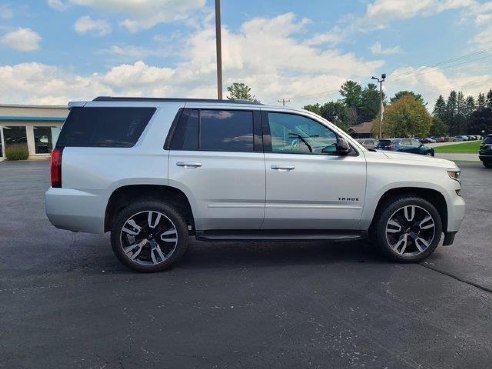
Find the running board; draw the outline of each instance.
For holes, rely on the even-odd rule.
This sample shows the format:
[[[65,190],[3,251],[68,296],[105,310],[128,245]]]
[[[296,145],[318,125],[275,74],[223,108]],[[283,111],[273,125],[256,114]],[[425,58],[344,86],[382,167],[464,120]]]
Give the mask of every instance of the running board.
[[[247,231],[239,230],[235,231],[223,230],[218,231],[197,231],[195,236],[197,240],[208,241],[215,241],[258,240],[322,240],[345,241],[352,241],[366,238],[366,232],[358,231],[351,231],[347,230],[335,231],[305,230],[299,230],[295,231],[289,230],[277,230],[273,231],[269,230],[257,231]]]

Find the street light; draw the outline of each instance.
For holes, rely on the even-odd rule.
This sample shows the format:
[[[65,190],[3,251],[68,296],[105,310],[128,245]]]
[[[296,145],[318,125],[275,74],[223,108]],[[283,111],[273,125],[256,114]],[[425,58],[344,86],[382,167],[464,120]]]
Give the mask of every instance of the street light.
[[[220,0],[215,0],[215,10],[216,32],[216,44],[217,66],[217,77],[218,99],[222,101],[222,66],[221,43],[221,21],[220,4]]]
[[[380,79],[376,77],[372,76],[371,79],[377,80],[380,85],[380,116],[379,135],[379,139],[383,138],[382,137],[382,131],[383,117],[384,111],[383,96],[383,92],[382,85],[386,78],[386,74],[382,74]]]

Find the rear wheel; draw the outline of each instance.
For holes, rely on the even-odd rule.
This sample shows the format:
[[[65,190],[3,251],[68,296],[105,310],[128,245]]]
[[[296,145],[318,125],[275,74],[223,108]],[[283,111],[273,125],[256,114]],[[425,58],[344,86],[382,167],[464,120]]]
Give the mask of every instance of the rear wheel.
[[[433,205],[424,199],[417,197],[399,197],[387,202],[377,223],[376,230],[377,243],[382,252],[392,260],[400,262],[417,262],[422,260],[429,256],[435,249],[438,245],[442,234],[442,228],[441,217]]]
[[[492,168],[492,161],[483,161],[483,164],[485,168]]]
[[[167,269],[177,262],[186,251],[188,244],[188,235],[187,226],[182,215],[174,208],[155,200],[146,200],[137,202],[123,209],[116,218],[111,233],[111,240],[113,251],[117,257],[123,264],[136,271],[143,272],[157,272]]]

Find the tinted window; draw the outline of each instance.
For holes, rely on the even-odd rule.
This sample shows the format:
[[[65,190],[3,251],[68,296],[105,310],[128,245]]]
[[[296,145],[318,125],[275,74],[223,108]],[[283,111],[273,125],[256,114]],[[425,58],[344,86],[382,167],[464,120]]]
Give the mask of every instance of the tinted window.
[[[58,139],[57,146],[88,147],[132,147],[136,143],[156,109],[154,108],[101,108],[88,108],[72,108]]]
[[[492,144],[492,137],[486,137],[484,141],[485,144]]]
[[[381,140],[378,142],[378,146],[380,147],[384,147],[389,145],[393,142],[390,140]]]
[[[198,150],[199,138],[199,110],[184,110],[176,126],[174,133],[173,139],[170,146],[170,149],[175,150],[183,150],[194,151]]]
[[[253,115],[251,111],[237,111],[215,110],[200,110],[200,137],[199,144],[200,150],[221,151],[253,152]]]
[[[311,119],[301,116],[293,114],[275,113],[268,113],[268,117],[272,146],[272,152],[277,153],[292,153],[323,154],[336,153],[337,136],[331,130],[319,123]]]

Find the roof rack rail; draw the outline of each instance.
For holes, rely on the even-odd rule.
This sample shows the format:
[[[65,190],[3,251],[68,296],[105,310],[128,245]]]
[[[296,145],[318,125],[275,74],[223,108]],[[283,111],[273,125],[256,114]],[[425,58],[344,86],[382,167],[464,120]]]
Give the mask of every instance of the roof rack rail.
[[[143,97],[122,97],[102,96],[98,96],[93,101],[136,101],[165,102],[191,102],[214,103],[247,104],[260,105],[264,105],[259,102],[255,101],[242,100],[236,99],[228,100],[211,99],[189,98],[165,98]]]

